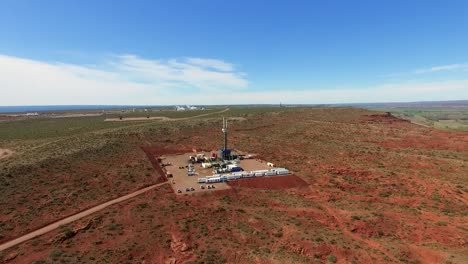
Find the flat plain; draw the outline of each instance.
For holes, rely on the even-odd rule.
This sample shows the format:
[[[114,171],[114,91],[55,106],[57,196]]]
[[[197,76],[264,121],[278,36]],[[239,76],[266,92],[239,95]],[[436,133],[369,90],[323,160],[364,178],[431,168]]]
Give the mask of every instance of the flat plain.
[[[259,159],[270,161],[294,171],[296,179],[282,178],[274,182],[250,182],[234,185],[232,189],[191,195],[175,195],[167,184],[88,216],[0,253],[0,262],[13,263],[267,263],[468,263],[468,213],[467,208],[468,134],[463,131],[442,130],[417,125],[385,113],[348,107],[231,107],[220,114],[221,108],[208,110],[209,115],[191,112],[152,115],[178,119],[170,122],[154,119],[124,122],[104,122],[106,116],[65,117],[61,118],[32,118],[0,122],[0,148],[12,150],[13,154],[0,160],[0,244],[57,220],[153,184],[166,181],[156,160],[160,155],[190,151],[194,148],[205,150],[219,149],[222,145],[221,118],[231,117],[229,141],[233,148],[257,154]]]

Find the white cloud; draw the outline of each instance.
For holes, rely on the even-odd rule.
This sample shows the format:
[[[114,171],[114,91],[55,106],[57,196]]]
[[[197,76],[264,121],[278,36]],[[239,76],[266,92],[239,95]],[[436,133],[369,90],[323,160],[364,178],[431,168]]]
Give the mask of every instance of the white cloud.
[[[134,55],[124,55],[111,57],[103,64],[91,66],[85,66],[62,63],[49,63],[8,56],[0,55],[0,90],[2,94],[0,98],[0,105],[60,104],[167,104],[187,92],[194,94],[219,92],[227,90],[242,90],[248,87],[248,82],[244,73],[235,71],[233,66],[218,60],[210,60],[196,59],[194,64],[190,59],[172,59],[167,61],[142,59]],[[216,70],[216,66],[223,69],[223,71]],[[204,63],[208,66],[200,66]]]
[[[458,80],[430,82],[411,82],[384,84],[378,86],[363,88],[318,89],[300,90],[257,90],[249,89],[249,83],[244,74],[235,70],[234,66],[228,63],[224,66],[217,65],[213,60],[194,59],[148,60],[132,55],[113,56],[100,65],[86,66],[61,63],[49,63],[0,55],[0,105],[105,104],[163,105],[184,104],[241,104],[264,103],[342,103],[365,102],[395,102],[433,100],[449,100],[468,99],[468,80]]]
[[[446,71],[468,71],[468,64],[450,64],[448,65],[435,66],[433,67],[422,69],[415,70],[414,73],[419,74],[432,73]]]
[[[190,58],[189,58],[187,60],[188,63],[208,68],[212,68],[221,71],[232,71],[234,68],[232,64],[224,62],[224,61],[213,59]]]

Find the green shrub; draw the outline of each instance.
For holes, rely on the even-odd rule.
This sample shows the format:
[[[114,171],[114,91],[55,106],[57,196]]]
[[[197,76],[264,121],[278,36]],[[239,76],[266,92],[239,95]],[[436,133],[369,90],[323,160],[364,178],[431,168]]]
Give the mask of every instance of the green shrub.
[[[329,255],[327,259],[329,263],[336,263],[337,261],[337,260],[336,256],[332,255]]]
[[[59,249],[55,249],[57,250],[53,250],[49,255],[53,260],[56,260],[62,256],[63,254],[65,252]]]

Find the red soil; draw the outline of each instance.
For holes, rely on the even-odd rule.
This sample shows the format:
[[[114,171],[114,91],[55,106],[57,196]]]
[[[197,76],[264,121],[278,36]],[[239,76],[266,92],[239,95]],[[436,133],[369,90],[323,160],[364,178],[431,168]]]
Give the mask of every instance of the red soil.
[[[81,255],[101,256],[108,250],[115,254],[108,263],[123,262],[129,254],[134,258],[128,262],[161,263],[176,263],[195,260],[206,263],[203,258],[208,250],[219,249],[213,259],[220,260],[222,256],[228,263],[325,263],[333,255],[338,263],[466,263],[467,228],[465,211],[468,198],[465,185],[468,136],[465,132],[441,131],[415,125],[387,114],[373,114],[365,110],[333,109],[297,111],[291,114],[251,116],[238,128],[233,126],[232,145],[295,171],[297,175],[244,179],[228,183],[233,189],[229,190],[175,197],[168,186],[120,204],[118,208],[109,208],[106,214],[101,214],[104,222],[92,233],[82,232],[72,239],[73,247],[64,251],[79,249]],[[218,129],[209,124],[147,138],[149,142],[159,142],[157,146],[142,147],[159,175],[161,170],[157,157],[167,154],[179,154],[192,151],[193,145],[206,149],[217,149],[217,139],[222,140]],[[30,243],[21,245],[15,264],[49,256],[51,246],[41,257],[34,253],[38,247]],[[106,239],[107,225],[114,222],[122,225],[123,234]],[[104,237],[102,244],[92,244],[100,237]],[[292,189],[270,192],[261,189],[287,189]],[[148,208],[139,208],[139,204],[147,204]],[[29,253],[35,257],[24,260]],[[118,256],[120,249],[128,250]],[[174,141],[184,145],[174,146]]]
[[[307,182],[295,175],[288,175],[286,176],[276,176],[257,178],[242,179],[234,181],[229,181],[228,184],[232,187],[241,187],[253,188],[276,189],[285,189],[299,187],[307,186],[308,184]]]
[[[401,119],[390,114],[391,113],[388,113],[384,114],[376,114],[368,115],[361,119],[360,122],[363,123],[378,123],[385,124],[404,123],[411,123],[407,120]]]

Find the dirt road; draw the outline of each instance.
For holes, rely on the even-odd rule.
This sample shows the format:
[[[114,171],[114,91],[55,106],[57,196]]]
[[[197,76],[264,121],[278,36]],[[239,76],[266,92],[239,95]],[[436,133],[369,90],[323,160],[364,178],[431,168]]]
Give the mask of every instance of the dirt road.
[[[96,206],[81,212],[65,218],[61,220],[55,222],[44,227],[22,236],[12,240],[0,245],[0,251],[2,251],[34,238],[56,229],[63,225],[68,224],[72,222],[104,209],[105,208],[112,205],[129,199],[153,189],[168,183],[169,182],[163,182],[165,183],[156,184],[131,193],[112,200]]]
[[[163,116],[158,116],[152,117],[146,118],[148,117],[134,117],[119,119],[121,118],[107,118],[103,121],[112,121],[116,122],[129,121],[139,121],[152,120],[171,121],[187,120],[190,119],[202,117],[210,115],[217,114],[225,112],[229,110],[229,108],[226,108],[226,109],[216,112],[203,114],[189,117],[179,118],[171,118]]]

